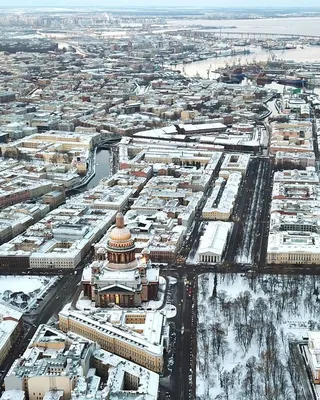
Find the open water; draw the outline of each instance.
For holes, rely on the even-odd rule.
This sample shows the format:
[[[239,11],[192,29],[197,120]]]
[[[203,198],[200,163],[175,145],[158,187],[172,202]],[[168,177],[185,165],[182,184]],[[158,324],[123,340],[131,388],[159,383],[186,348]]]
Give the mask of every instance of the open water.
[[[186,76],[194,76],[197,74],[206,79],[208,75],[208,70],[210,67],[210,71],[214,71],[220,67],[224,67],[228,65],[234,65],[250,63],[262,61],[266,61],[270,58],[270,54],[267,50],[256,47],[249,46],[251,53],[244,55],[239,54],[234,56],[220,57],[216,57],[194,62],[187,64],[178,64],[175,68],[182,71]],[[303,48],[298,45],[297,49],[283,50],[273,50],[273,52],[278,59],[299,61],[302,62],[320,62],[320,46],[303,46]],[[213,72],[210,72],[210,79],[214,78]]]
[[[201,25],[204,27],[226,27],[226,31],[240,32],[263,33],[271,33],[303,35],[309,35],[320,36],[320,17],[297,17],[293,18],[279,18],[257,19],[229,20],[197,20],[191,19],[173,20],[169,20],[168,23],[171,26],[175,26],[180,28],[184,26],[190,27],[192,25]],[[233,25],[235,28],[230,29]],[[220,29],[214,31],[219,31]]]

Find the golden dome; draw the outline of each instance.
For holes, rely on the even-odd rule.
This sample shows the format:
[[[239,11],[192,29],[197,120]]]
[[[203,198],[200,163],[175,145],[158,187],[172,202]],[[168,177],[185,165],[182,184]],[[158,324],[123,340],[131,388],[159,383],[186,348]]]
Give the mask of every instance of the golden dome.
[[[125,228],[121,228],[115,227],[111,232],[109,238],[114,241],[123,241],[130,240],[131,238],[131,234],[129,229],[124,227]]]
[[[123,214],[119,212],[116,216],[116,225],[112,230],[109,236],[109,238],[113,241],[119,241],[119,242],[131,240],[131,233],[129,229],[124,226],[124,219]]]

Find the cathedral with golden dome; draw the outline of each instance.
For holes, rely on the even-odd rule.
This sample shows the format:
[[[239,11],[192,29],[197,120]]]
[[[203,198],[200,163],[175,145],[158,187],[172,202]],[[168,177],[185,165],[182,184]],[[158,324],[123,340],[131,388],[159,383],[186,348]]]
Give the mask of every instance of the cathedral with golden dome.
[[[152,266],[150,259],[150,252],[146,249],[140,254],[135,254],[135,245],[130,230],[124,225],[124,217],[122,213],[118,213],[116,217],[116,223],[107,237],[107,242],[105,247],[100,247],[95,259],[89,268],[86,268],[83,273],[82,280],[84,295],[94,301],[97,307],[107,307],[115,305],[122,307],[135,307],[139,306],[144,302],[157,299],[159,276],[159,269]]]

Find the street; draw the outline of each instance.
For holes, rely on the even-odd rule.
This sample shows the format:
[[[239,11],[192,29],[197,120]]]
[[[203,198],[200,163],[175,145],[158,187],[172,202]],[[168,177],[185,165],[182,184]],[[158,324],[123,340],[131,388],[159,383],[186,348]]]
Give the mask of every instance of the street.
[[[49,293],[40,304],[35,313],[25,314],[23,317],[24,328],[22,334],[10,351],[6,359],[1,366],[2,371],[0,377],[0,386],[2,386],[5,376],[15,359],[19,357],[25,350],[39,325],[46,323],[53,315],[57,315],[64,305],[72,299],[81,278],[81,274],[63,276],[58,283]]]
[[[177,303],[177,314],[174,320],[176,329],[176,350],[173,369],[171,377],[172,390],[170,399],[179,400],[195,399],[195,372],[196,350],[195,346],[196,328],[195,304],[196,302],[195,296],[196,290],[196,275],[193,273],[186,273],[182,272],[177,274],[177,283],[175,289],[175,296]]]
[[[176,341],[173,366],[169,385],[160,384],[161,399],[184,400],[195,399],[196,393],[196,361],[197,343],[196,339],[197,319],[197,291],[198,275],[209,272],[229,273],[233,272],[268,273],[279,273],[278,266],[265,265],[268,229],[268,217],[271,193],[272,163],[269,159],[256,157],[251,160],[247,173],[242,182],[232,216],[234,223],[234,228],[229,238],[224,261],[216,264],[193,264],[186,261],[187,256],[198,247],[200,238],[203,221],[201,215],[203,207],[210,193],[211,187],[206,191],[196,212],[193,226],[180,252],[181,262],[161,267],[161,275],[177,277],[177,282],[171,289],[173,303],[177,309],[177,315],[173,318]],[[60,280],[34,311],[23,316],[24,330],[21,336],[3,364],[0,379],[1,385],[12,363],[24,351],[39,325],[47,322],[52,316],[56,316],[65,304],[71,301],[77,291],[81,276],[82,267],[89,261],[93,254],[89,254],[76,271],[57,271],[63,276]],[[245,246],[249,246],[252,255],[257,254],[253,263],[239,263],[236,258],[237,252]],[[307,268],[301,265],[305,274],[320,274],[320,268],[314,266]],[[256,229],[255,236],[251,231],[245,232],[245,225],[249,217],[254,219],[252,226]],[[290,269],[290,265],[284,273],[297,273],[297,267]],[[40,274],[48,274],[48,271],[36,271]],[[18,271],[27,274],[35,271]],[[262,208],[257,211],[258,204],[262,204]],[[254,192],[257,196],[253,203]],[[13,271],[2,271],[8,273]]]

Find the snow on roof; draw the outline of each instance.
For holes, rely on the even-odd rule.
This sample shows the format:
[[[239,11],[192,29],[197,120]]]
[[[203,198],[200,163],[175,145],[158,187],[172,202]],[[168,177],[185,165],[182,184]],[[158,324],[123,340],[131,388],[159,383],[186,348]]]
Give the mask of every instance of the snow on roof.
[[[13,389],[11,390],[7,390],[3,392],[1,397],[0,400],[24,400],[25,398],[25,392],[22,390]]]
[[[69,332],[67,334],[46,325],[41,325],[37,330],[22,358],[15,362],[6,377],[15,376],[21,378],[25,376],[29,377],[46,376],[52,377],[57,376],[65,376],[71,379],[77,376],[72,392],[72,398],[84,399],[110,397],[101,395],[110,393],[112,398],[127,398],[128,391],[123,391],[125,376],[127,379],[131,375],[139,380],[138,388],[130,390],[130,395],[140,396],[153,400],[157,399],[159,380],[159,375],[135,363],[101,349],[97,344],[75,333]],[[81,360],[88,359],[87,356],[98,360],[108,367],[108,379],[102,392],[99,384],[101,380],[99,376],[95,375],[95,369],[89,369],[88,374]],[[0,400],[24,400],[24,391],[7,391],[5,396]],[[63,397],[63,392],[57,391],[50,391],[45,394],[44,399],[53,400]],[[55,370],[50,372],[50,368]],[[114,397],[113,393],[118,397]]]
[[[227,127],[227,126],[221,123],[213,123],[209,124],[180,124],[179,126],[180,128],[185,130],[186,133],[198,132],[211,131],[219,130],[228,128]]]
[[[226,185],[225,185],[218,204],[216,207],[212,207],[217,198],[220,191],[220,187],[215,187],[211,195],[208,199],[202,212],[211,212],[216,211],[222,213],[226,212],[227,213],[231,213],[237,196],[242,177],[241,173],[237,172],[227,173],[228,171],[221,172],[225,175],[228,175],[228,179]]]
[[[146,274],[148,282],[158,282],[159,278],[159,272],[160,274],[159,268],[153,268],[151,267],[146,269]]]
[[[58,400],[63,398],[64,392],[61,390],[51,390],[47,392],[46,392],[43,398],[43,400]]]
[[[163,347],[161,342],[150,342],[150,336],[148,337],[130,330],[129,329],[125,330],[120,327],[113,325],[113,324],[102,319],[100,320],[92,316],[88,315],[84,315],[80,312],[65,309],[58,315],[71,320],[77,321],[77,324],[81,324],[85,326],[90,326],[90,329],[95,330],[102,332],[107,336],[117,337],[117,339],[136,347],[143,348],[147,352],[156,356],[162,356],[163,351]],[[162,324],[163,320],[161,317],[161,321],[157,319],[157,323],[153,326],[156,328],[162,330]]]
[[[221,166],[221,170],[240,171],[242,172],[246,170],[248,166],[250,159],[250,154],[234,153],[229,153],[231,154],[226,154],[223,162]]]
[[[136,364],[132,362],[125,360],[121,357],[104,350],[99,349],[94,352],[93,356],[103,364],[109,366],[108,370],[109,374],[108,381],[108,388],[111,394],[112,399],[116,400],[129,399],[128,394],[129,395],[132,394],[132,398],[138,398],[152,400],[156,400],[158,396],[159,376],[158,374]],[[135,376],[139,378],[139,385],[136,391],[130,390],[130,394],[127,392],[129,391],[123,391],[123,385],[124,373]]]
[[[320,239],[318,235],[310,232],[279,232],[277,233],[270,233],[268,241],[268,254],[279,254],[283,253],[288,254],[288,253],[301,254],[320,254]]]
[[[315,155],[314,152],[294,152],[296,153],[291,152],[277,151],[276,154],[276,159],[288,158],[293,159],[315,159]]]
[[[4,349],[6,348],[11,337],[18,325],[22,317],[23,313],[22,313],[14,308],[6,305],[0,302],[0,352],[5,351]]]
[[[207,226],[204,235],[200,238],[199,252],[198,250],[199,255],[206,254],[212,254],[221,256],[222,254],[227,240],[228,234],[233,224],[229,222],[213,221],[215,222],[209,222]]]

